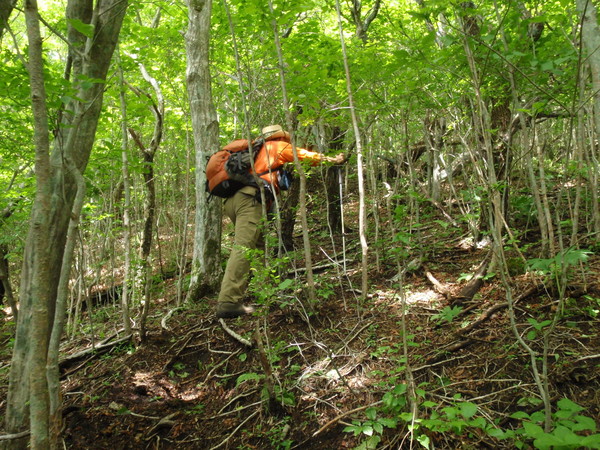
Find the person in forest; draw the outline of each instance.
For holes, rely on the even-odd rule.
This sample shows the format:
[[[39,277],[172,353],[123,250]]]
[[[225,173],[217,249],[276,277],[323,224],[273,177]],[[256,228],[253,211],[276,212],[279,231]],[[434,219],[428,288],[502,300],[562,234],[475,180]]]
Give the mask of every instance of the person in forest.
[[[224,212],[231,220],[234,225],[234,244],[223,277],[216,307],[216,317],[221,318],[233,318],[252,313],[254,309],[241,303],[248,283],[248,276],[250,268],[250,262],[246,255],[246,249],[255,249],[261,237],[260,223],[262,218],[262,206],[260,202],[260,194],[256,186],[244,186],[224,202]],[[254,170],[270,186],[270,190],[274,196],[279,193],[278,170],[283,164],[294,161],[294,156],[289,133],[285,131],[278,125],[273,125],[262,129],[262,133],[265,143],[258,152],[254,161]],[[345,160],[345,156],[342,152],[334,157],[330,157],[301,148],[296,148],[298,159],[309,161],[314,165],[324,162],[342,164]]]

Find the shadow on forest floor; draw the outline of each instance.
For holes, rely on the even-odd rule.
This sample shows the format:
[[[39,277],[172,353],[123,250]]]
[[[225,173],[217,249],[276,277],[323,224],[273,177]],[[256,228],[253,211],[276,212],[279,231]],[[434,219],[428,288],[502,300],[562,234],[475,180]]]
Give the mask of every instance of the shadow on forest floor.
[[[402,300],[394,286],[395,268],[370,272],[371,293],[360,307],[348,281],[360,286],[359,262],[349,265],[344,291],[337,289],[326,299],[320,300],[308,323],[297,303],[273,305],[256,316],[226,322],[239,334],[250,339],[259,326],[273,369],[278,406],[268,409],[263,398],[264,375],[257,348],[247,348],[230,337],[212,315],[213,298],[174,312],[167,322],[169,330],[161,329],[160,321],[169,309],[168,302],[155,308],[148,343],[137,348],[125,343],[105,354],[74,362],[64,368],[63,381],[65,426],[63,436],[67,448],[83,449],[280,448],[329,449],[354,448],[373,435],[380,441],[378,448],[410,448],[405,389],[406,375],[401,322]],[[411,438],[435,444],[435,448],[511,448],[514,443],[495,439],[482,430],[481,422],[507,429],[520,425],[510,414],[520,410],[530,414],[542,408],[532,374],[530,355],[517,343],[504,306],[507,296],[497,277],[485,282],[473,300],[458,306],[449,304],[448,298],[463,285],[461,274],[473,272],[487,252],[445,245],[428,255],[426,265],[406,277],[404,294],[409,307],[406,317],[409,363],[417,391],[419,418],[432,419],[417,426]],[[549,341],[549,382],[553,405],[564,396],[585,408],[584,414],[596,420],[600,417],[600,343],[597,338],[600,313],[600,259],[594,256],[585,268],[595,284],[584,285],[575,275],[570,286],[567,314],[560,320]],[[542,341],[535,329],[556,310],[555,297],[523,274],[513,279],[517,327],[535,351],[541,352]],[[165,280],[166,299],[175,298],[175,280]],[[336,270],[321,277],[322,283],[336,285]],[[425,271],[446,288],[446,297],[435,289]],[[79,350],[90,342],[78,342]],[[120,322],[115,313],[113,328]],[[343,431],[351,425],[356,432]],[[474,404],[477,410],[464,411]]]

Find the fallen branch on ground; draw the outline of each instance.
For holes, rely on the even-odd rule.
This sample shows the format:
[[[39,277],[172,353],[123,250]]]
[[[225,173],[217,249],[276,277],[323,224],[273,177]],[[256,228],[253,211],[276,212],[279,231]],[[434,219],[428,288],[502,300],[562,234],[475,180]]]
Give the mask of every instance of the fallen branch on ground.
[[[13,440],[22,438],[27,436],[31,433],[28,429],[27,431],[25,431],[13,434],[0,435],[0,441],[5,440]]]
[[[131,339],[132,335],[130,334],[114,341],[109,342],[103,341],[97,345],[86,349],[71,355],[67,357],[60,361],[59,366],[65,365],[80,359],[86,356],[93,354],[97,356],[109,350],[118,345]]]
[[[232,337],[239,342],[244,345],[248,347],[252,347],[252,343],[235,332],[228,327],[223,319],[219,319],[219,321],[224,330]]]
[[[174,313],[184,308],[182,307],[178,307],[171,309],[161,320],[161,328],[167,331],[170,331],[170,328],[167,326],[167,322]]]

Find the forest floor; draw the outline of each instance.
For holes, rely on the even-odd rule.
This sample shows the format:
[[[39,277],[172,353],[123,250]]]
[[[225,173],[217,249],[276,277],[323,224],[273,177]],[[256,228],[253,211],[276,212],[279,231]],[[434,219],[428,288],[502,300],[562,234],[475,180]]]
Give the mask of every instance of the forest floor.
[[[518,429],[523,423],[512,415],[518,410],[530,415],[543,409],[532,372],[532,357],[517,341],[511,328],[506,302],[508,296],[498,276],[486,280],[473,299],[458,305],[455,295],[486,256],[488,249],[465,249],[458,236],[448,236],[444,241],[429,242],[422,265],[404,277],[404,291],[398,288],[396,264],[383,263],[369,271],[369,295],[361,303],[356,295],[361,285],[360,250],[355,244],[340,285],[339,271],[331,267],[317,272],[318,300],[309,321],[294,292],[284,294],[280,301],[261,307],[255,315],[226,322],[230,329],[254,343],[258,329],[265,353],[256,344],[248,348],[229,335],[213,315],[214,297],[175,310],[162,328],[161,321],[173,307],[177,281],[173,279],[162,282],[161,299],[151,312],[147,342],[140,346],[125,342],[98,353],[69,360],[61,365],[65,408],[63,438],[67,449],[289,449],[328,449],[371,448],[419,448],[418,441],[436,448],[515,448],[514,440],[499,440],[488,432],[491,428]],[[560,399],[567,398],[584,408],[579,414],[592,418],[598,425],[600,416],[600,258],[592,255],[584,265],[575,265],[568,277],[566,309],[547,341],[548,386],[554,411]],[[544,343],[541,335],[556,311],[557,293],[539,278],[520,273],[509,281],[515,303],[516,328],[534,352],[539,370]],[[96,311],[96,332],[107,336],[119,327],[118,313],[107,307],[105,312]],[[274,401],[268,403],[262,354],[272,369]],[[92,345],[88,338],[70,342],[62,353],[67,356]],[[411,391],[416,399],[417,416],[423,420],[412,424],[409,415]],[[316,267],[330,261],[318,254],[313,262]],[[6,392],[6,370],[2,370],[2,395]],[[4,354],[0,367],[6,369],[9,355]],[[402,302],[408,305],[403,326]],[[355,235],[348,235],[348,242],[358,242]],[[576,411],[569,403],[560,408]]]

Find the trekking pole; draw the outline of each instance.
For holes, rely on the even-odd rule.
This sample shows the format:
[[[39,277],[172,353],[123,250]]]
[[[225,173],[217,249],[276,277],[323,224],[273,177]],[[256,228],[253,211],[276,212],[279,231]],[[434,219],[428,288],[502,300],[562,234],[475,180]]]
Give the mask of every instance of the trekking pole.
[[[343,268],[344,276],[346,273],[346,254],[345,231],[344,217],[343,202],[343,195],[342,176],[341,167],[338,167],[339,192],[340,204],[341,229],[342,235],[342,254]]]

